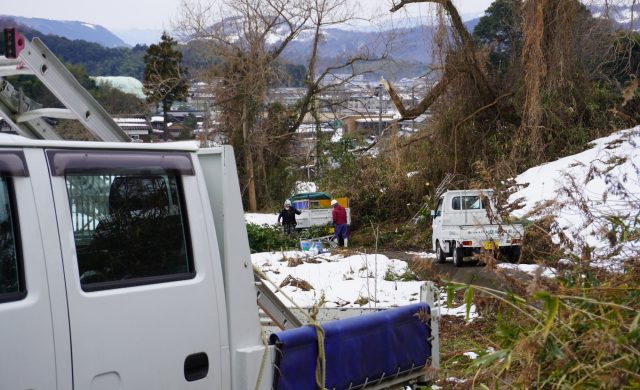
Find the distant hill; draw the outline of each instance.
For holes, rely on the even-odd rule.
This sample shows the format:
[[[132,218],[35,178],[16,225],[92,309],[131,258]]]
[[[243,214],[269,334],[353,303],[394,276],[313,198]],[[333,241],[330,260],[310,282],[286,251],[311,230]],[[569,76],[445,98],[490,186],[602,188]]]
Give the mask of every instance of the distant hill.
[[[56,35],[67,38],[71,40],[82,40],[97,43],[107,48],[128,47],[129,45],[110,31],[104,27],[79,21],[66,21],[37,18],[31,18],[16,16],[0,15],[0,17],[11,18],[21,25],[29,27],[42,33]]]
[[[63,61],[70,64],[81,65],[85,68],[87,74],[91,76],[130,76],[141,79],[144,67],[143,57],[147,50],[147,46],[137,46],[130,48],[125,46],[109,48],[97,43],[84,40],[73,40],[56,35],[47,34],[17,22],[13,17],[0,17],[0,29],[7,27],[18,27],[19,31],[27,38],[39,37],[55,55]],[[4,49],[4,45],[0,45],[0,52]],[[4,39],[0,33],[0,40]]]
[[[164,31],[157,29],[142,29],[137,28],[133,29],[123,29],[113,30],[114,33],[128,44],[132,46],[139,45],[149,45],[157,43],[161,40],[161,36]],[[168,34],[172,34],[170,30]]]

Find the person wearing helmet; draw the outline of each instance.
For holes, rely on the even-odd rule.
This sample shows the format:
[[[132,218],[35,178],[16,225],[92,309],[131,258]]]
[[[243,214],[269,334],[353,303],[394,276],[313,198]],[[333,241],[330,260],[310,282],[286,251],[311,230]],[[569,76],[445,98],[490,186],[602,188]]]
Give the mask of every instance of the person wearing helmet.
[[[334,198],[331,202],[331,205],[333,209],[332,213],[332,217],[334,225],[334,240],[338,240],[338,246],[348,247],[348,233],[347,216],[346,209],[337,202]]]
[[[291,201],[287,199],[284,203],[284,208],[280,212],[278,218],[278,224],[282,224],[285,234],[289,235],[294,232],[297,224],[295,216],[296,214],[300,215],[301,211],[292,206]]]

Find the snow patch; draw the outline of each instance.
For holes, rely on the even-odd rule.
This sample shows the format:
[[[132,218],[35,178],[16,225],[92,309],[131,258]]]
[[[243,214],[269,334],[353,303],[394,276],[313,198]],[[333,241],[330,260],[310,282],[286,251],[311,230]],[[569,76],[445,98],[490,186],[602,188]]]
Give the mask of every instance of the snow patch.
[[[246,223],[250,223],[260,225],[277,225],[278,214],[253,213],[245,213],[245,219]]]
[[[342,140],[343,136],[343,129],[341,128],[337,128],[339,129],[336,129],[331,138],[331,142],[334,143],[340,142]]]
[[[477,353],[470,351],[468,352],[463,353],[463,355],[468,357],[469,359],[474,360],[480,356]]]
[[[324,307],[369,308],[387,308],[401,306],[419,301],[421,281],[396,281],[384,280],[386,274],[400,275],[408,269],[407,262],[390,258],[380,254],[360,254],[346,257],[328,254],[313,257],[314,261],[319,259],[320,263],[303,263],[294,267],[288,267],[288,259],[311,259],[306,253],[301,251],[288,251],[286,252],[274,252],[251,254],[253,264],[263,271],[276,285],[280,285],[288,276],[301,279],[309,283],[314,289],[307,291],[288,285],[281,288],[299,306],[310,307],[324,300]],[[293,307],[293,303],[284,298],[280,292],[275,292],[287,306]],[[273,286],[267,283],[274,290]]]
[[[631,253],[636,253],[640,246],[638,241],[619,244],[617,248],[612,248],[606,234],[616,227],[612,220],[618,220],[631,229],[638,224],[640,204],[640,154],[640,125],[593,141],[590,148],[580,153],[532,168],[516,177],[516,181],[521,188],[509,198],[512,203],[521,198],[524,202],[524,208],[513,213],[517,217],[537,218],[533,213],[536,207],[549,203],[549,209],[556,217],[557,225],[553,227],[554,241],[560,243],[560,233],[575,243],[595,248],[594,258],[602,258],[615,249],[621,249],[615,258],[619,260],[628,258]],[[599,265],[609,267],[614,265],[610,261]],[[583,210],[588,210],[592,215],[586,215]],[[578,246],[575,254],[580,255]]]
[[[417,257],[423,259],[434,259],[436,258],[435,253],[421,252],[414,252],[408,251],[410,252],[406,252],[406,253]]]
[[[518,264],[504,263],[500,263],[496,265],[498,268],[513,271],[518,271],[526,273],[532,275],[536,275],[538,272],[542,276],[549,278],[553,278],[557,276],[557,270],[551,267],[546,267],[540,266],[536,264]]]

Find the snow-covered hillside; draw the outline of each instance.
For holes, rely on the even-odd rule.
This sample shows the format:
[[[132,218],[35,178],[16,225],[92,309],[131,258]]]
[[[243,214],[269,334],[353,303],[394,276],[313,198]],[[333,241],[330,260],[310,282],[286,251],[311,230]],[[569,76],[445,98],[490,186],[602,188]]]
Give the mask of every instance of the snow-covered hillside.
[[[524,207],[515,214],[520,217],[535,218],[550,212],[558,218],[552,232],[558,243],[561,234],[577,245],[574,249],[578,255],[583,244],[593,247],[598,255],[615,254],[614,259],[620,259],[639,249],[637,241],[612,244],[609,233],[616,225],[619,230],[624,224],[629,229],[640,229],[640,126],[594,140],[588,150],[528,170],[515,178],[520,188],[509,200],[522,202]],[[360,254],[348,256],[325,254],[311,257],[307,251],[253,253],[251,261],[279,286],[289,277],[304,280],[314,288],[307,290],[290,284],[282,285],[282,290],[300,306],[308,307],[321,302],[326,307],[375,307],[380,308],[404,305],[417,300],[421,281],[392,281],[407,270],[407,263],[379,254]],[[502,269],[532,273],[539,272],[537,264],[498,264]],[[246,214],[247,222],[275,224],[276,214]],[[464,315],[465,311],[463,306],[444,310],[444,314]],[[557,271],[543,267],[542,275],[553,278]],[[414,254],[426,261],[434,261],[433,254]],[[279,294],[287,306],[294,305]]]
[[[576,254],[580,254],[580,245],[585,244],[595,249],[596,253],[601,256],[615,253],[615,258],[624,259],[631,251],[639,249],[637,241],[622,243],[613,240],[612,230],[630,229],[640,228],[640,137],[640,126],[617,132],[609,136],[593,141],[590,148],[581,153],[563,158],[528,170],[517,177],[516,182],[524,187],[510,197],[510,201],[515,201],[521,197],[525,207],[517,212],[517,216],[535,217],[549,212],[556,216],[557,224],[553,228],[553,234],[559,243],[560,233],[579,246],[575,248]],[[538,214],[537,209],[544,205],[545,210]]]

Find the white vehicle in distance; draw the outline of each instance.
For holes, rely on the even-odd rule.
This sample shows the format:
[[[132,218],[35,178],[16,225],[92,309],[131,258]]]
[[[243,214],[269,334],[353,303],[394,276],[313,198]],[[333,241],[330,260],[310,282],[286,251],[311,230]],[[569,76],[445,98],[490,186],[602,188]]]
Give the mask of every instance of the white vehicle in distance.
[[[440,196],[437,203],[436,210],[431,210],[433,232],[432,239],[432,247],[436,253],[437,261],[443,263],[450,256],[457,267],[462,266],[465,259],[483,251],[492,251],[496,254],[501,253],[509,262],[517,262],[520,257],[523,234],[524,230],[521,224],[502,224],[496,214],[494,205],[492,201],[493,190],[487,189],[480,190],[453,190],[447,191]]]

